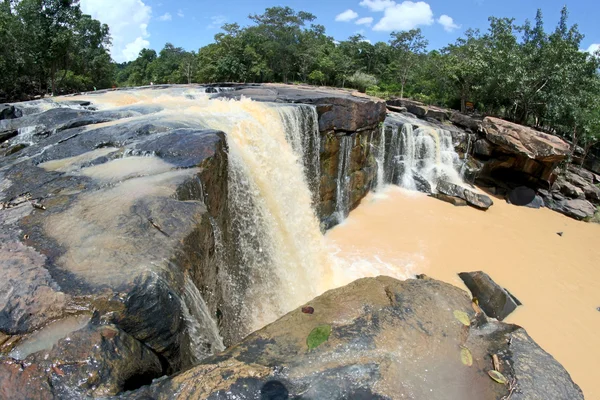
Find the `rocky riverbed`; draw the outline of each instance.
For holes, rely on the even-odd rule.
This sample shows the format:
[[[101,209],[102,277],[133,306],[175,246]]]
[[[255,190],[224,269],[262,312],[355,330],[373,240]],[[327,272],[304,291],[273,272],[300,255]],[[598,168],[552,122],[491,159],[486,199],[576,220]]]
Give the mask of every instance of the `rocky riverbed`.
[[[311,299],[349,279],[344,265],[336,267],[320,232],[342,222],[370,191],[401,175],[434,193],[445,185],[444,196],[459,197],[480,209],[490,208],[489,199],[462,185],[463,176],[486,179],[485,168],[474,168],[470,174],[456,172],[470,161],[471,147],[460,153],[472,134],[457,126],[444,125],[409,115],[387,114],[384,101],[348,91],[285,85],[191,86],[158,86],[20,103],[3,108],[0,124],[0,262],[5,278],[0,284],[0,389],[3,397],[71,398],[113,396],[151,383],[153,379],[188,371],[129,396],[172,396],[174,388],[207,373],[216,385],[189,388],[190,395],[223,396],[222,390],[263,390],[267,381],[279,381],[291,395],[313,390],[342,399],[344,395],[395,397],[394,393],[422,393],[433,376],[409,372],[401,392],[392,382],[412,353],[396,353],[392,358],[381,358],[397,335],[424,347],[441,339],[440,360],[428,353],[415,368],[428,367],[448,378],[435,389],[449,388],[452,378],[474,383],[473,389],[457,389],[456,396],[508,396],[519,379],[517,360],[506,355],[507,384],[498,384],[486,375],[491,348],[508,352],[494,332],[523,345],[517,350],[544,358],[561,377],[562,389],[547,384],[544,394],[564,393],[567,399],[580,393],[563,369],[524,334],[516,328],[482,320],[473,325],[491,338],[478,339],[453,319],[451,310],[467,311],[471,301],[460,290],[434,282],[363,281],[338,292],[356,311],[331,301],[333,291],[311,303]],[[304,352],[305,330],[314,328],[311,321],[331,326],[332,344],[322,362],[332,362],[324,374],[309,366],[317,352]],[[472,339],[476,369],[455,370],[461,345]],[[286,320],[298,314],[298,307],[309,302],[316,312],[298,332]],[[420,168],[416,151],[403,158],[405,142],[426,145],[427,168]],[[443,291],[434,305],[414,294],[413,286]],[[418,306],[440,314],[440,323],[413,313]],[[536,181],[552,180],[546,166],[535,170]],[[417,331],[404,332],[401,322],[409,318]],[[354,387],[335,379],[360,377]],[[524,394],[544,389],[524,383]],[[411,293],[390,297],[382,304],[381,293]],[[354,370],[349,366],[364,357],[364,366]],[[245,336],[264,325],[269,326],[241,342]],[[269,349],[262,359],[251,360],[259,351]],[[548,164],[559,162],[552,149]],[[402,140],[408,128],[418,134]],[[242,348],[256,348],[240,359]],[[514,138],[503,130],[497,135]]]

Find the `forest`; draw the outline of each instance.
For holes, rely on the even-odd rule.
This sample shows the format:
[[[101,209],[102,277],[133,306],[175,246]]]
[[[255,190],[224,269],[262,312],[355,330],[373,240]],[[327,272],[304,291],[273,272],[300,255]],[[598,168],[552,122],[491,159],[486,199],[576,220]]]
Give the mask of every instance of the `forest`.
[[[420,29],[391,33],[388,42],[369,43],[362,35],[354,35],[343,41],[337,41],[326,33],[325,27],[314,23],[316,18],[313,14],[284,7],[267,8],[262,14],[249,15],[248,25],[224,24],[212,43],[191,52],[168,42],[159,53],[151,49],[143,49],[135,61],[118,65],[109,58],[110,36],[108,27],[81,12],[77,0],[2,0],[0,8],[0,99],[15,100],[50,94],[59,94],[104,88],[169,83],[173,84],[227,82],[284,82],[352,88],[380,97],[407,97],[427,103],[466,111],[467,102],[475,104],[475,112],[496,116],[562,135],[588,149],[600,141],[600,54],[590,54],[580,50],[583,35],[576,25],[569,25],[567,7],[561,9],[559,23],[549,30],[544,24],[542,11],[520,26],[514,19],[490,17],[488,31],[468,30],[456,42],[437,50],[429,50],[427,41]]]

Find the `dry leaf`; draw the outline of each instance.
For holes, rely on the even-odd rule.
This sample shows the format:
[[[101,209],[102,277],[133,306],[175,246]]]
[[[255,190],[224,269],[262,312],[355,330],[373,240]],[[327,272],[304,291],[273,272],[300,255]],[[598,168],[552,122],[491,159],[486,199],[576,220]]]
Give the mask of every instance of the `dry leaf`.
[[[482,309],[479,307],[478,303],[475,298],[474,300],[471,304],[473,309],[477,315],[482,313]]]
[[[493,370],[500,371],[500,365],[498,357],[495,353],[494,355],[493,353],[492,358],[494,368],[495,369]]]
[[[473,360],[472,355],[469,349],[465,347],[462,347],[461,352],[461,360],[463,364],[470,367],[473,363]]]
[[[456,319],[466,326],[470,326],[470,319],[467,313],[466,313],[462,311],[456,310],[453,312]]]
[[[490,370],[489,372],[488,370],[488,375],[495,381],[498,383],[502,384],[506,384],[507,382],[507,380],[505,376],[499,372],[494,370]]]

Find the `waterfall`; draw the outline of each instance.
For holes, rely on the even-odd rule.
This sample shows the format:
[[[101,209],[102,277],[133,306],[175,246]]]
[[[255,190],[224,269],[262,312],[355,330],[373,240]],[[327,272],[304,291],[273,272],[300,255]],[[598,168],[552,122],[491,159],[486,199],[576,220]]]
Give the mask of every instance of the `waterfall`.
[[[324,284],[323,269],[329,264],[317,218],[312,207],[312,196],[305,173],[306,169],[297,144],[312,139],[301,137],[309,131],[301,127],[308,108],[288,106],[285,110],[244,99],[234,105],[245,111],[243,119],[239,118],[226,134],[229,150],[229,214],[232,226],[236,256],[228,267],[236,276],[235,281],[244,280],[243,300],[238,300],[241,323],[253,329],[263,326],[320,293]]]
[[[353,136],[342,136],[340,139],[340,146],[338,154],[337,182],[336,203],[336,213],[338,222],[342,222],[349,214],[350,184],[350,168],[351,154],[353,143]]]
[[[376,190],[378,191],[382,189],[384,185],[385,181],[385,155],[386,151],[385,132],[386,126],[382,124],[380,131],[380,139],[376,154],[377,176],[377,185]]]
[[[208,356],[225,349],[218,327],[215,321],[212,317],[205,302],[196,286],[189,277],[186,276],[184,286],[182,309],[191,343],[192,356],[196,362]]]
[[[312,193],[313,205],[317,204],[319,200],[320,180],[320,134],[318,126],[318,115],[315,107],[306,105],[292,105],[288,106],[282,106],[277,108],[278,112],[283,123],[287,141],[291,144],[295,154],[303,161],[304,173]]]
[[[463,182],[455,167],[456,162],[460,160],[453,147],[451,133],[446,130],[425,126],[420,126],[415,129],[411,122],[403,121],[400,128],[394,123],[385,124],[382,132],[383,156],[378,155],[378,167],[383,164],[382,182],[378,182],[378,186],[387,183],[395,184],[411,190],[416,190],[418,186],[417,181],[425,179],[435,188],[439,179],[459,184]],[[378,170],[378,181],[380,175]]]

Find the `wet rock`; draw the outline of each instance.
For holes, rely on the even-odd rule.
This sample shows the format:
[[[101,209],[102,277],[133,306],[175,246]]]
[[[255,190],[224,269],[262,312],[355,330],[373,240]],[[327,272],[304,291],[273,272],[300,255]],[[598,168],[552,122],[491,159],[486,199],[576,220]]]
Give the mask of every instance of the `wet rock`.
[[[10,131],[11,130],[8,131],[0,132],[0,144],[18,135],[18,131],[14,130]]]
[[[103,325],[92,323],[81,330],[71,333],[68,338],[63,339],[51,350],[35,354],[22,361],[6,360],[0,362],[0,383],[2,398],[49,398],[74,399],[115,395],[123,391],[136,389],[163,375],[163,367],[159,358],[144,345],[113,325]]]
[[[521,304],[507,291],[494,282],[486,273],[479,271],[477,272],[459,273],[459,276],[472,293],[473,297],[477,299],[479,305],[488,316],[499,320],[503,320]]]
[[[520,389],[512,395],[520,398],[584,399],[581,391],[561,365],[535,343],[521,327],[487,319],[482,314],[475,318],[470,299],[462,290],[432,279],[399,281],[386,277],[360,279],[345,287],[330,291],[310,302],[319,312],[310,316],[297,309],[248,337],[223,353],[205,360],[197,366],[177,376],[155,382],[150,386],[122,395],[124,399],[183,399],[258,398],[266,393],[275,393],[291,398],[350,399],[498,399],[508,395],[508,385],[500,385],[489,378],[487,372],[490,368],[489,354],[498,354],[503,374]],[[309,352],[306,338],[318,326],[331,326],[331,333],[327,340]],[[461,345],[468,348],[474,360],[473,366],[467,368],[460,360]],[[454,317],[454,311],[464,312],[472,322],[468,328]]]
[[[3,104],[5,105],[0,105],[0,120],[4,120],[20,118],[23,115],[21,110],[20,110],[13,105],[9,104]]]
[[[423,193],[430,194],[432,193],[432,187],[428,180],[421,175],[416,171],[413,170],[412,173],[413,173],[413,177],[416,187],[418,191]]]
[[[461,168],[461,172],[463,177],[463,180],[468,183],[472,184],[476,181],[480,174],[483,168],[484,164],[480,161],[470,155],[469,155]]]
[[[486,210],[493,205],[493,201],[486,195],[477,193],[471,190],[450,182],[442,181],[437,183],[436,189],[437,193],[443,196],[434,196],[437,198],[446,201],[451,200],[447,197],[454,197],[463,200],[468,204],[478,209]],[[458,205],[462,205],[460,201],[454,201],[453,204]]]
[[[468,204],[479,209],[486,210],[493,205],[493,202],[489,196],[483,194],[477,193],[466,188],[463,193],[464,197]]]

